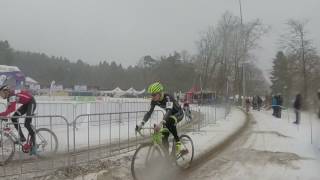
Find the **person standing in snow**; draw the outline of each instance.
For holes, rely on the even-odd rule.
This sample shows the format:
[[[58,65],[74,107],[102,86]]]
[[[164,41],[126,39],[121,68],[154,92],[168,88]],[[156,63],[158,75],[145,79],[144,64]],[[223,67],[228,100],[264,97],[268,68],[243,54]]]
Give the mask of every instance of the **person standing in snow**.
[[[258,110],[259,112],[262,106],[262,102],[263,102],[261,97],[259,96],[257,96],[257,98]]]
[[[282,107],[283,101],[281,94],[277,94],[279,95],[276,97],[276,106],[277,104],[276,109],[277,107],[276,117],[281,118]]]
[[[296,121],[292,123],[296,124],[300,124],[301,112],[302,101],[301,103],[302,100],[301,95],[299,92],[296,96],[294,103],[294,110],[296,117]]]
[[[318,107],[316,108],[318,108],[318,112],[317,112],[319,120],[320,118],[320,89],[318,89],[317,94],[318,103]]]
[[[273,114],[271,115],[276,116],[277,110],[276,106],[277,104],[276,96],[274,94],[272,97],[272,104]]]
[[[246,97],[245,100],[246,112],[249,112],[250,110],[251,103],[249,97]]]

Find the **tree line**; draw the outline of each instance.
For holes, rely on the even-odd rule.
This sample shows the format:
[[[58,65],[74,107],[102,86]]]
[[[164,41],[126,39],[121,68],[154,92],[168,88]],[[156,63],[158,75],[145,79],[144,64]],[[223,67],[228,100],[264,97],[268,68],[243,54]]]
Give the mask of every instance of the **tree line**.
[[[111,89],[118,87],[125,89],[132,87],[139,89],[143,89],[149,84],[154,81],[160,81],[167,85],[169,91],[175,91],[179,90],[183,91],[187,91],[192,85],[196,76],[194,65],[190,62],[183,61],[179,53],[175,52],[167,56],[163,56],[158,59],[155,59],[148,55],[143,57],[137,65],[131,66],[125,68],[120,64],[113,61],[110,63],[103,61],[96,65],[90,65],[81,60],[74,62],[62,57],[50,57],[45,54],[19,51],[15,51],[10,45],[8,41],[0,41],[0,64],[9,65],[13,65],[19,67],[22,72],[38,81],[42,85],[48,87],[53,79],[58,84],[62,84],[64,87],[71,88],[75,85],[87,85],[92,88],[101,89]]]

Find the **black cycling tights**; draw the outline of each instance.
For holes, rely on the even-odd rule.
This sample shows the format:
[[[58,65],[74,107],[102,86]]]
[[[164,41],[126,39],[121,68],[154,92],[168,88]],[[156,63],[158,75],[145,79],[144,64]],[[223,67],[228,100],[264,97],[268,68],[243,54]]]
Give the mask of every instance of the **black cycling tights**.
[[[177,131],[176,122],[173,118],[169,117],[165,124],[165,127],[170,131],[168,132],[163,132],[163,136],[164,134],[162,141],[165,148],[166,149],[168,150],[169,149],[169,145],[168,138],[170,134],[168,133],[171,132],[174,137],[174,138],[176,142],[180,141]]]
[[[22,105],[14,114],[13,116],[21,116],[25,114],[27,115],[25,116],[31,116],[33,115],[36,108],[36,104],[34,100],[33,99],[30,103]],[[24,125],[28,131],[31,137],[32,144],[34,145],[35,143],[35,139],[34,134],[35,134],[31,126],[32,118],[28,117],[24,119],[26,120],[25,121]],[[25,139],[25,137],[22,131],[19,123],[18,122],[18,118],[12,118],[12,122],[13,122],[15,127],[18,131],[21,139]]]

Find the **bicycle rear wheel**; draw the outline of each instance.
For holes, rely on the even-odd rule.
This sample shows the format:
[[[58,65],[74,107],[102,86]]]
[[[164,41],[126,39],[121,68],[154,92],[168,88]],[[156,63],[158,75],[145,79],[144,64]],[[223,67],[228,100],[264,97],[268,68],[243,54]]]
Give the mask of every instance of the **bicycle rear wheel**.
[[[162,175],[161,171],[159,171],[164,164],[162,163],[166,160],[165,159],[161,150],[160,146],[156,145],[152,143],[142,143],[135,152],[132,159],[131,166],[131,172],[134,180],[140,180],[157,179],[157,177]]]
[[[10,137],[6,135],[0,135],[0,165],[4,165],[8,163],[12,158],[14,154],[15,150],[15,144],[11,137]]]
[[[180,137],[180,141],[182,145],[181,151],[180,153],[176,155],[176,165],[181,168],[188,168],[191,164],[193,160],[194,154],[194,147],[192,139],[187,135],[181,135]]]
[[[50,130],[46,128],[40,128],[36,130],[35,136],[36,140],[37,156],[42,157],[49,157],[55,155],[58,149],[58,140],[55,134]]]

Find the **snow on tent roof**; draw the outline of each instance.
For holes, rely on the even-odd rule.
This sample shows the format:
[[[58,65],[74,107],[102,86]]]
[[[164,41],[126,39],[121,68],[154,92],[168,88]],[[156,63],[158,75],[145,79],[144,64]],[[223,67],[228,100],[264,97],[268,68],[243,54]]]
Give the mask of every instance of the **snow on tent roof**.
[[[30,77],[26,77],[26,80],[25,78],[26,83],[35,84],[39,84],[37,81]]]
[[[0,65],[0,72],[20,72],[20,69],[18,67],[14,66]]]
[[[115,89],[110,92],[119,92],[117,93],[121,92],[125,92],[123,90],[118,87],[115,88]]]
[[[128,94],[135,95],[139,95],[144,93],[145,91],[145,89],[144,89],[140,91],[138,91],[131,87],[132,88],[130,88],[125,92]]]
[[[130,88],[127,90],[125,91],[128,93],[136,93],[136,90],[135,89],[131,87],[132,88]]]

